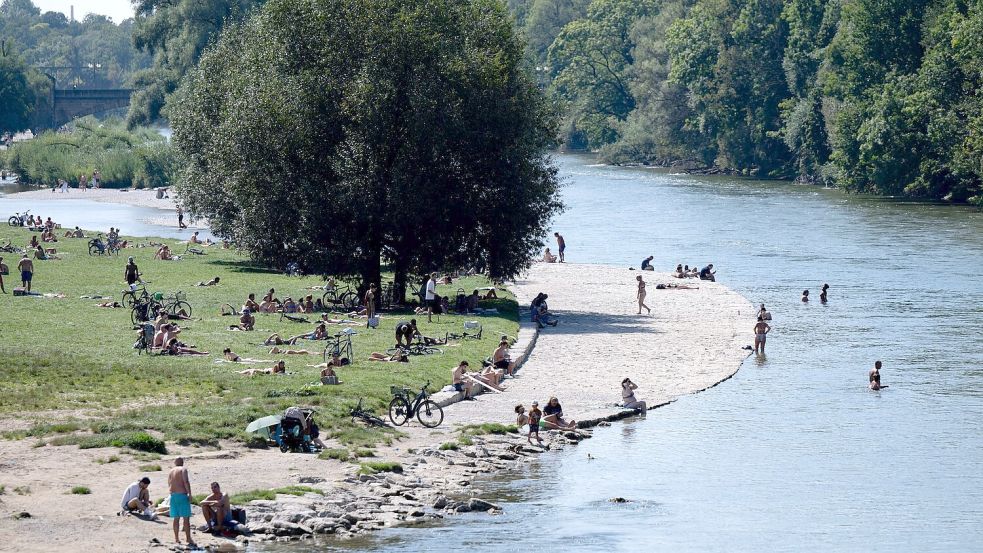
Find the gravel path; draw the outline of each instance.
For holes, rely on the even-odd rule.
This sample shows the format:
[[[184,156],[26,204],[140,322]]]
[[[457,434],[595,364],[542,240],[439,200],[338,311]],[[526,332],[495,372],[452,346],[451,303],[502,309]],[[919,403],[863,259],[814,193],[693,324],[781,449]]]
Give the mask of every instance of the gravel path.
[[[539,401],[541,408],[552,394],[559,398],[566,417],[581,420],[600,418],[619,411],[621,380],[627,376],[640,386],[635,395],[651,406],[711,387],[733,375],[749,352],[740,348],[752,342],[753,306],[743,297],[720,284],[689,279],[681,281],[663,273],[639,272],[611,266],[538,263],[513,287],[521,305],[526,306],[539,291],[549,294],[548,305],[560,318],[559,326],[541,330],[534,349],[515,379],[506,380],[506,393],[480,395],[476,401],[457,403],[446,411],[449,423],[514,422],[514,406],[520,402],[528,408],[533,399]],[[642,274],[649,292],[645,302],[652,310],[652,315],[637,315],[636,276]],[[681,283],[701,287],[697,290],[656,290],[656,283]]]

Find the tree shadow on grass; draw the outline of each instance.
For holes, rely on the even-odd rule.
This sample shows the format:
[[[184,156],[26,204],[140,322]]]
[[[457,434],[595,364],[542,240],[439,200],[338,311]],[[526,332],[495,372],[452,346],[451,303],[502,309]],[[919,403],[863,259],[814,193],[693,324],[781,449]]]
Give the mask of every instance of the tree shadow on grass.
[[[260,266],[248,260],[240,261],[214,260],[207,263],[220,266],[232,272],[245,273],[272,274],[283,274],[282,271]]]
[[[563,311],[554,313],[560,323],[555,327],[546,327],[540,331],[545,334],[631,334],[642,333],[657,334],[661,332],[653,329],[650,323],[652,318],[648,315],[619,315],[578,311]],[[522,314],[528,319],[528,312]]]

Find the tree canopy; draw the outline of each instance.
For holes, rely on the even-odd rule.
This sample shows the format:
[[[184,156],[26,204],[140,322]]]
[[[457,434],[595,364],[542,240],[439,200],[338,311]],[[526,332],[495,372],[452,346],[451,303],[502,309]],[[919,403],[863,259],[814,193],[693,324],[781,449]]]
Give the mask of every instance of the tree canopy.
[[[496,278],[515,276],[541,247],[552,215],[560,209],[556,171],[546,155],[556,131],[553,113],[523,65],[523,49],[504,6],[493,0],[272,0],[247,21],[228,28],[176,93],[169,111],[176,145],[190,163],[179,192],[190,213],[208,218],[216,234],[231,239],[257,259],[281,268],[294,261],[307,273],[360,275],[365,283],[378,282],[383,259],[394,269],[399,286],[411,275],[444,268],[485,268]]]
[[[668,163],[678,160],[692,160],[752,174],[835,184],[854,191],[983,203],[983,174],[979,155],[983,102],[979,66],[983,61],[983,0],[591,0],[583,16],[564,25],[550,47],[550,91],[567,113],[566,144],[600,150],[609,161]],[[528,21],[532,1],[512,0]]]

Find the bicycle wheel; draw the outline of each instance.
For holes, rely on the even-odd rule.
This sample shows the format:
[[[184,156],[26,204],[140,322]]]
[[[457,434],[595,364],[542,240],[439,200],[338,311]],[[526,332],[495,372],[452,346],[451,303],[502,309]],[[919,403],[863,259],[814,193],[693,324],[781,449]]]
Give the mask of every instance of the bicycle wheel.
[[[98,247],[94,244],[90,244],[88,250],[88,252],[90,256],[98,254],[101,254]]]
[[[186,302],[182,301],[178,301],[173,304],[169,306],[169,314],[176,315],[184,311],[184,315],[190,317],[192,313],[192,309],[190,305]]]
[[[140,323],[145,322],[144,316],[144,312],[142,306],[134,305],[131,309],[131,321],[133,325],[137,325]]]
[[[355,310],[359,305],[359,299],[358,295],[354,292],[346,292],[341,298],[341,302],[345,309],[349,311]]]
[[[133,292],[128,291],[123,293],[121,302],[125,308],[132,308],[136,302],[135,294],[134,296]]]
[[[8,224],[11,226],[20,226],[20,218],[16,216],[10,216],[8,220]]]
[[[410,407],[404,398],[400,397],[396,397],[389,403],[389,418],[395,426],[400,426],[404,424],[408,421],[410,414]]]
[[[433,347],[429,346],[424,346],[420,348],[420,354],[426,355],[439,354],[444,353],[438,348]]]
[[[425,400],[418,406],[416,414],[420,423],[429,428],[433,428],[441,424],[444,418],[444,414],[441,407],[431,400]]]

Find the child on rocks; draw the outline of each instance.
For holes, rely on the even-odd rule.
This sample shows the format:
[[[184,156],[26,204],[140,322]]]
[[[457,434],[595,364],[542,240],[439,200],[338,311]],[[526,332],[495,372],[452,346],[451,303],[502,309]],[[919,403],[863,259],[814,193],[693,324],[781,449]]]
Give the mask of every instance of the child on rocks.
[[[526,441],[532,446],[532,442],[531,440],[534,434],[540,446],[544,444],[539,434],[539,427],[542,416],[542,412],[538,407],[538,402],[534,401],[532,404],[527,418],[529,426],[529,433]]]

